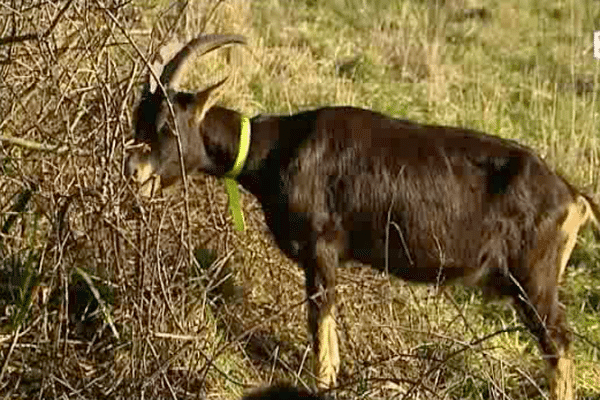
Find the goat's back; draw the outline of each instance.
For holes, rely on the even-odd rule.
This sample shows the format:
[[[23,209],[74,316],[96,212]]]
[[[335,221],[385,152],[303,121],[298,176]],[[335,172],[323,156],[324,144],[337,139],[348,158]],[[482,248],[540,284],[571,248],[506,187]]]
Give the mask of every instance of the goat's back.
[[[574,190],[528,148],[514,142],[467,129],[419,124],[410,121],[393,119],[371,111],[347,107],[336,107],[316,110],[278,119],[279,129],[288,136],[282,137],[270,168],[277,171],[281,182],[275,195],[277,212],[290,213],[295,220],[284,233],[280,224],[273,233],[286,236],[284,242],[299,240],[307,228],[301,227],[317,215],[327,215],[325,226],[343,241],[343,255],[390,271],[410,280],[429,281],[478,274],[484,259],[489,259],[494,268],[507,269],[521,257],[523,249],[534,245],[537,225],[544,216],[556,214],[573,199]]]

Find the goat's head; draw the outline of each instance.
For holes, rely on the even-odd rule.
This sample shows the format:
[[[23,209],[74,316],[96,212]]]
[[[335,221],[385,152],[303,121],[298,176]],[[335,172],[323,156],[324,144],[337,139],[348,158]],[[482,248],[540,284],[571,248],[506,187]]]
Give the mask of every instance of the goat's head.
[[[203,55],[222,46],[235,43],[244,44],[246,38],[236,35],[201,35],[190,42],[184,47],[164,66],[159,60],[156,70],[162,70],[154,91],[150,84],[155,82],[156,77],[149,73],[147,81],[144,86],[140,103],[134,112],[135,122],[134,144],[131,148],[125,164],[125,174],[141,185],[141,194],[150,196],[162,187],[169,186],[181,176],[181,166],[177,140],[177,131],[181,143],[182,157],[186,172],[209,169],[211,165],[203,165],[210,162],[203,144],[201,126],[206,112],[214,102],[213,92],[224,83],[226,78],[196,93],[176,91],[176,88],[182,76],[185,62],[194,51]]]

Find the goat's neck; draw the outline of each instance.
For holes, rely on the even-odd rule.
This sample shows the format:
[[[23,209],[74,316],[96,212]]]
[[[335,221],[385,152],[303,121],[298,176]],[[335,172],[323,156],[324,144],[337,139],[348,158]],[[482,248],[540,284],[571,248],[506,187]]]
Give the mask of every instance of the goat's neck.
[[[205,172],[221,177],[231,170],[238,154],[240,141],[242,115],[235,111],[216,106],[208,110],[203,120],[201,129],[204,133],[202,135],[207,156],[211,159],[210,166]],[[260,170],[271,149],[277,145],[278,139],[278,129],[266,121],[261,123],[255,118],[250,120],[250,146],[247,158],[242,170],[237,179],[239,183],[256,196],[260,197]]]
[[[204,172],[208,173],[217,177],[221,177],[231,169],[236,158],[239,145],[240,125],[241,115],[235,111],[220,107],[213,107],[206,112],[199,129],[200,136],[206,156],[208,160],[202,163]]]

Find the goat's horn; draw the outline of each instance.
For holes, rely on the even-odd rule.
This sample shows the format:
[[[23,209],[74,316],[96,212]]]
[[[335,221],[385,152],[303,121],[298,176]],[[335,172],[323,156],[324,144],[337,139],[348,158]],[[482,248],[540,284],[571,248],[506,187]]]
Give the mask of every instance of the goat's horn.
[[[202,35],[192,40],[172,58],[164,68],[160,77],[160,82],[166,87],[172,87],[177,85],[181,75],[181,67],[184,62],[194,50],[201,48],[200,56],[219,48],[225,45],[234,43],[241,44],[246,44],[246,38],[240,35],[228,35],[214,34],[212,35]]]

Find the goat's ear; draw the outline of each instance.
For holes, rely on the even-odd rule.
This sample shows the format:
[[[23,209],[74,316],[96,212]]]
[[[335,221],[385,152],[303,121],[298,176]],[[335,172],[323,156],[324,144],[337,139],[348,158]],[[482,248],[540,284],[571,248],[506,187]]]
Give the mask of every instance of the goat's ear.
[[[223,91],[218,91],[215,93],[216,90],[226,82],[228,78],[226,77],[217,83],[197,93],[196,92],[195,107],[195,119],[198,124],[202,122],[205,114],[216,102],[219,98]]]

